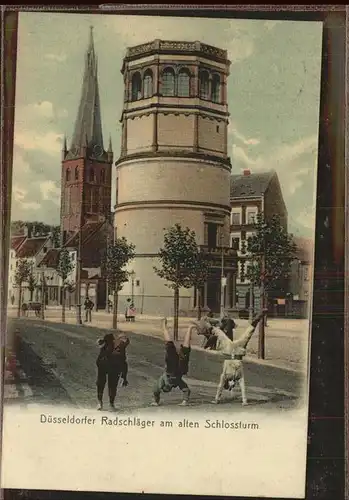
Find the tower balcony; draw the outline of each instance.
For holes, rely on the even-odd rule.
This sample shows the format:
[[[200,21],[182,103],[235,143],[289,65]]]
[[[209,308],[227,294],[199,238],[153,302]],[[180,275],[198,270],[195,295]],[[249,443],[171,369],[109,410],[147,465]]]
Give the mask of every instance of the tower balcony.
[[[206,260],[210,261],[212,269],[221,268],[223,259],[223,268],[228,271],[236,271],[237,267],[237,249],[236,245],[232,247],[222,246],[211,247],[207,245],[199,245],[199,252],[205,255]]]

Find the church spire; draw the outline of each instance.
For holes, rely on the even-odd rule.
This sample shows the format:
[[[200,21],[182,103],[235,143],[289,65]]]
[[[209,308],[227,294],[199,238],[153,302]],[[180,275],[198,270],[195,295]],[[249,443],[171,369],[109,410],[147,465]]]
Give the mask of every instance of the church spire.
[[[86,140],[88,147],[86,153],[96,157],[102,156],[104,152],[100,103],[97,68],[97,58],[94,47],[93,28],[91,25],[90,30],[89,41],[85,57],[85,66],[82,87],[81,97],[69,154],[73,157],[83,155],[86,147]]]

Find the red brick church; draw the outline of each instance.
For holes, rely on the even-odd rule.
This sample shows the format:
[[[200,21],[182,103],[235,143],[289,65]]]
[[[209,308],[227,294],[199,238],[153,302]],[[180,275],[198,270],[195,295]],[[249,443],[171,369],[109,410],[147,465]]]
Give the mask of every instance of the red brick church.
[[[81,248],[81,273],[82,295],[81,300],[83,300],[87,290],[93,288],[97,307],[105,307],[106,297],[106,286],[103,274],[103,260],[108,241],[112,241],[113,229],[111,207],[111,197],[113,153],[110,138],[108,149],[105,149],[102,130],[100,99],[99,94],[97,58],[94,46],[92,26],[85,58],[85,64],[80,101],[72,139],[69,148],[65,137],[62,152],[60,225],[61,229],[61,247],[67,248],[73,252]],[[39,265],[54,268],[58,263],[51,250]]]

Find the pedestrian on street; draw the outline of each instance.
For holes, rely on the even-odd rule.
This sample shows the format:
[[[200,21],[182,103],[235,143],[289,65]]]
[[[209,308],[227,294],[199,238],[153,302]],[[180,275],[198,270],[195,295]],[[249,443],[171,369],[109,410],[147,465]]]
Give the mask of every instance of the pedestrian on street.
[[[116,340],[112,333],[110,333],[105,335],[102,339],[99,339],[97,343],[100,348],[100,352],[96,362],[98,371],[97,376],[97,393],[98,405],[97,409],[102,412],[103,408],[103,395],[106,383],[108,382],[109,403],[111,411],[115,411],[115,400],[119,381],[121,377],[123,380],[122,386],[125,387],[128,385],[127,377],[128,371],[128,366],[126,354],[126,350],[130,342],[128,338],[124,335],[120,335]]]
[[[167,325],[167,320],[165,317],[162,321],[162,326],[165,342],[165,371],[156,382],[153,393],[153,400],[152,405],[157,407],[160,403],[160,398],[161,392],[168,393],[177,387],[183,392],[183,400],[180,405],[184,406],[189,403],[190,390],[187,384],[182,377],[187,374],[191,349],[191,339],[192,331],[196,328],[194,325],[190,325],[186,333],[183,343],[177,348],[170,335]]]
[[[85,314],[85,321],[87,322],[91,322],[92,320],[92,310],[94,306],[94,303],[87,297],[85,300],[84,304]]]

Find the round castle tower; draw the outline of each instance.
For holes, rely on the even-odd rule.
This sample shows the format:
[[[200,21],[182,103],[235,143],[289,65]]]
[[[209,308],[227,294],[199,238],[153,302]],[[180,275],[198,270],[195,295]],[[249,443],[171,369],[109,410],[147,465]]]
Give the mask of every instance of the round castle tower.
[[[134,272],[131,283],[126,284],[120,293],[122,305],[122,295],[133,296],[137,310],[146,314],[173,314],[173,293],[155,273],[153,267],[158,264],[157,254],[163,243],[164,229],[178,223],[195,231],[198,245],[213,249],[223,246],[229,247],[230,187],[231,164],[227,152],[227,128],[228,124],[227,85],[230,64],[226,51],[198,42],[155,41],[127,49],[121,70],[124,78],[124,105],[121,119],[122,127],[122,144],[120,157],[116,163],[117,177],[115,216],[116,235],[125,238],[136,245],[136,256],[130,267]],[[180,293],[180,310],[190,311],[197,306],[194,291],[183,289]]]

